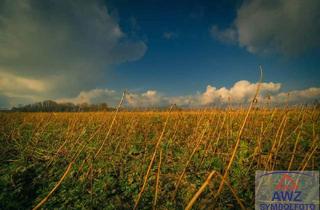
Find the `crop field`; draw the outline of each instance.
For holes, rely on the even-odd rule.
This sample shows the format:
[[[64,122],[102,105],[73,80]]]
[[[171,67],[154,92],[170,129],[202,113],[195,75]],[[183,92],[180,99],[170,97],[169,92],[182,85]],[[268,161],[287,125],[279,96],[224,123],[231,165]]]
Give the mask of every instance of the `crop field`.
[[[117,112],[57,113],[0,113],[0,209],[174,209],[252,209],[254,205],[254,179],[256,170],[319,170],[320,156],[319,157],[320,109],[313,107],[300,106],[295,108],[243,109],[212,109],[154,112],[150,111],[138,112],[121,111]]]

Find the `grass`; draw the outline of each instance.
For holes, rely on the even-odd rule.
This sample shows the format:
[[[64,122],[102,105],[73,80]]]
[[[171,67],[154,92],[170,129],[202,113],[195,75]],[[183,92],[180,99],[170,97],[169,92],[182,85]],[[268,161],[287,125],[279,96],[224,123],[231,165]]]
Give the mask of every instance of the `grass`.
[[[320,109],[311,107],[256,109],[254,103],[250,112],[244,108],[220,110],[214,109],[186,111],[146,112],[55,113],[0,113],[0,165],[0,209],[26,209],[42,207],[48,209],[161,209],[208,209],[252,208],[254,201],[254,176],[256,170],[302,170],[319,170],[320,155],[319,157]]]

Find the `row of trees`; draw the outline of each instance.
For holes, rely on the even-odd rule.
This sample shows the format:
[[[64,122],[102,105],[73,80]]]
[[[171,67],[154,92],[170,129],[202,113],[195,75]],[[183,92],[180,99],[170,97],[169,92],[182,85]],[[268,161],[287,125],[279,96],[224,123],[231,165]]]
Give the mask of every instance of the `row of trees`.
[[[10,111],[19,112],[86,112],[109,111],[114,111],[115,109],[116,108],[110,107],[105,103],[96,104],[80,103],[82,104],[65,103],[58,103],[52,100],[46,100],[46,101],[25,105],[21,105],[17,107],[13,107]],[[122,111],[168,111],[170,108],[170,106],[154,107],[135,107],[125,106],[125,105],[119,109]],[[172,111],[180,111],[183,109],[182,108],[175,106],[172,109]]]
[[[75,112],[102,111],[111,111],[115,108],[108,107],[106,103],[95,104],[81,103],[83,104],[63,103],[58,103],[54,101],[50,100],[46,100],[46,101],[36,103],[23,106],[15,107],[14,107],[10,110],[14,111],[29,112]]]

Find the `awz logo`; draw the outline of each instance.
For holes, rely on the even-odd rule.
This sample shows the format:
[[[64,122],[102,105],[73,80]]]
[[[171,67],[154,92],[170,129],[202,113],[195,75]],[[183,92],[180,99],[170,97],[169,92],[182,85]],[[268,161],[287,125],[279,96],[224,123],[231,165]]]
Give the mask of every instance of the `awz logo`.
[[[258,171],[256,174],[256,180],[255,185],[256,189],[255,200],[255,209],[266,210],[314,210],[319,209],[319,172],[315,171],[272,171],[266,172],[262,171]]]
[[[301,191],[297,191],[299,187],[298,186],[299,180],[295,180],[290,176],[287,174],[283,174],[280,180],[276,186],[273,194],[272,201],[293,201],[300,202],[302,201],[301,196],[302,192]]]
[[[302,192],[300,191],[275,191],[272,198],[272,201],[291,201],[300,202],[302,201],[301,196]]]

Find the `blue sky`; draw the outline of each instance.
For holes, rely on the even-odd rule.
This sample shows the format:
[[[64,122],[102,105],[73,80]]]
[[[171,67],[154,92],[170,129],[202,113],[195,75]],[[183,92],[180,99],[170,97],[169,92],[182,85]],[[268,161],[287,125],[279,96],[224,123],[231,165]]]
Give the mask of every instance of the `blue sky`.
[[[138,35],[145,38],[148,48],[143,58],[135,62],[118,65],[109,82],[110,86],[117,89],[125,87],[132,89],[155,89],[174,94],[185,94],[202,90],[208,83],[217,86],[231,86],[237,81],[245,79],[254,82],[259,77],[258,64],[262,65],[265,71],[265,81],[282,82],[284,90],[301,89],[313,86],[319,86],[320,73],[319,69],[320,59],[320,51],[316,50],[300,55],[290,57],[276,54],[258,55],[250,53],[238,45],[222,43],[210,35],[210,28],[214,25],[224,28],[229,27],[234,20],[241,1],[177,1],[144,1],[140,3],[129,1],[111,1],[111,5],[118,11],[121,26],[128,31],[132,30],[130,18],[134,18],[139,26]],[[175,37],[169,40],[164,37],[164,33],[174,33]]]
[[[283,101],[283,95],[290,92],[294,101],[301,102],[318,99],[320,95],[320,73],[319,69],[320,59],[320,3],[316,0],[301,1],[297,0],[270,1],[266,0],[245,1],[237,0],[213,1],[131,1],[127,0],[59,1],[47,0],[43,1],[27,0],[23,2],[5,0],[0,6],[0,107],[9,107],[49,99],[53,99],[62,102],[66,101],[95,103],[106,102],[113,105],[125,88],[132,92],[127,104],[139,106],[168,104],[174,102],[184,104],[206,105],[217,102],[221,102],[222,98],[232,97],[244,101],[248,99],[259,76],[258,66],[262,65],[264,71],[265,93],[272,94],[276,101]],[[248,83],[236,83],[244,80]]]

